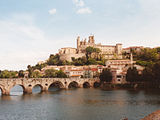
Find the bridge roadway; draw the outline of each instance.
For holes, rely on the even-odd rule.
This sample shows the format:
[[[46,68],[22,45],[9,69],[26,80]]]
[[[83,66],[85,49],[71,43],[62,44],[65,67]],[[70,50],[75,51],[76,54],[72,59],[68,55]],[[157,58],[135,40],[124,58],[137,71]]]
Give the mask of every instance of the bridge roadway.
[[[24,94],[25,93],[31,94],[32,92],[32,88],[33,90],[34,86],[39,85],[41,87],[41,91],[44,92],[44,91],[48,91],[48,90],[51,85],[55,85],[59,87],[59,88],[66,89],[71,88],[69,87],[73,86],[81,88],[85,86],[92,87],[94,87],[95,84],[100,82],[98,78],[17,78],[13,79],[0,79],[0,88],[2,92],[2,95],[10,95],[10,92],[12,88],[16,85],[18,85],[22,86]]]

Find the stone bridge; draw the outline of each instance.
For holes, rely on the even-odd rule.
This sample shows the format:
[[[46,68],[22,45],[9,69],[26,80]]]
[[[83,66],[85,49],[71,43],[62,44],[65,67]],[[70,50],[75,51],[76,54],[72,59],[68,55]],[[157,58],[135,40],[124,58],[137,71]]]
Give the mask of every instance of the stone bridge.
[[[78,88],[87,87],[93,87],[100,82],[98,78],[67,78],[17,78],[13,79],[0,79],[0,88],[3,96],[4,95],[10,95],[10,92],[13,87],[17,85],[19,85],[23,88],[23,92],[25,93],[29,93],[30,95],[32,92],[32,88],[33,90],[34,86],[38,86],[37,85],[41,87],[41,92],[48,91],[48,90],[51,85],[55,85],[55,86],[63,89],[67,89],[73,87],[73,86]]]

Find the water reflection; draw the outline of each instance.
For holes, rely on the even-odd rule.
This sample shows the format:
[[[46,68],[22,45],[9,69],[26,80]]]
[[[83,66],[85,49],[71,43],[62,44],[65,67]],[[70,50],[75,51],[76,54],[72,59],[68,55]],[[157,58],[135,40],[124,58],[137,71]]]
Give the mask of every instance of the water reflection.
[[[32,93],[34,94],[41,93],[42,89],[42,86],[40,85],[35,85],[32,89]]]
[[[0,97],[2,94],[2,90],[0,88]]]
[[[11,97],[12,96],[8,96],[2,95],[1,94],[0,101],[8,101],[12,100]]]
[[[158,96],[160,95],[160,89],[147,89],[149,90],[145,90],[144,93],[145,95],[149,95],[150,97],[150,95],[155,96],[159,95]]]
[[[23,91],[24,91],[22,86],[18,85],[16,85],[11,89],[10,94],[11,95],[23,95]]]
[[[60,84],[58,83],[54,83],[50,85],[48,89],[49,92],[53,92],[61,90],[61,87],[64,87]]]
[[[90,84],[88,82],[84,82],[86,83],[83,83],[83,88],[90,88]]]
[[[70,83],[68,87],[69,89],[73,89],[78,88],[78,83],[75,81],[74,81]]]

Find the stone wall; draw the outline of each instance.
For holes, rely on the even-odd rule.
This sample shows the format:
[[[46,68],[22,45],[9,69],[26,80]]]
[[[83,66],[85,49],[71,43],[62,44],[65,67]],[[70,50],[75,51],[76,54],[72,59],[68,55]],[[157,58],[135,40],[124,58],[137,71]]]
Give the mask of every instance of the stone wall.
[[[72,56],[73,57],[78,58],[84,56],[85,56],[85,49],[90,46],[95,48],[99,48],[101,51],[100,55],[101,53],[102,57],[103,55],[105,59],[122,59],[122,44],[117,44],[113,46],[109,45],[107,45],[95,44],[94,36],[89,36],[89,40],[87,41],[86,39],[82,40],[81,41],[79,36],[77,39],[77,48],[63,48],[59,50],[60,58],[62,60],[66,60],[71,61]]]
[[[26,79],[28,78],[25,78],[21,79],[0,79],[0,88],[2,92],[3,95],[9,95],[12,88],[16,85],[18,85],[22,86],[22,87],[24,91],[24,93],[32,93],[32,90],[34,86],[38,85],[40,86],[42,91],[48,91],[49,86],[52,84],[56,82],[60,84],[61,86],[61,88],[68,89],[69,86],[72,81],[73,83],[73,81],[77,83],[78,87],[83,87],[83,84],[86,82],[88,82],[91,88],[92,87],[93,87],[95,82],[100,82],[99,79],[95,79],[91,78],[92,79],[86,78],[32,78]]]
[[[75,59],[80,58],[86,55],[84,53],[80,53],[78,54],[60,54],[60,59],[62,60],[66,60],[71,62],[72,61],[72,57],[77,58]]]

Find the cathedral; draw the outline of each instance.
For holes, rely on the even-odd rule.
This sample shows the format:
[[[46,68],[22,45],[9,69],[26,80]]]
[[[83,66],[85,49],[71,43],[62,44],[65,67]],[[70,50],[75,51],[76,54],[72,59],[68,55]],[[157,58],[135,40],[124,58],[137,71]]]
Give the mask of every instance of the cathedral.
[[[98,54],[100,54],[104,57],[103,58],[108,60],[111,59],[122,59],[122,44],[116,44],[115,46],[107,45],[96,44],[95,41],[94,36],[89,36],[88,42],[86,39],[82,40],[81,41],[79,36],[78,35],[77,42],[77,48],[65,47],[67,48],[61,48],[59,51],[60,59],[63,60],[72,61],[72,57],[77,58],[79,58],[85,56],[85,49],[90,46],[91,47],[98,48],[102,51]]]

